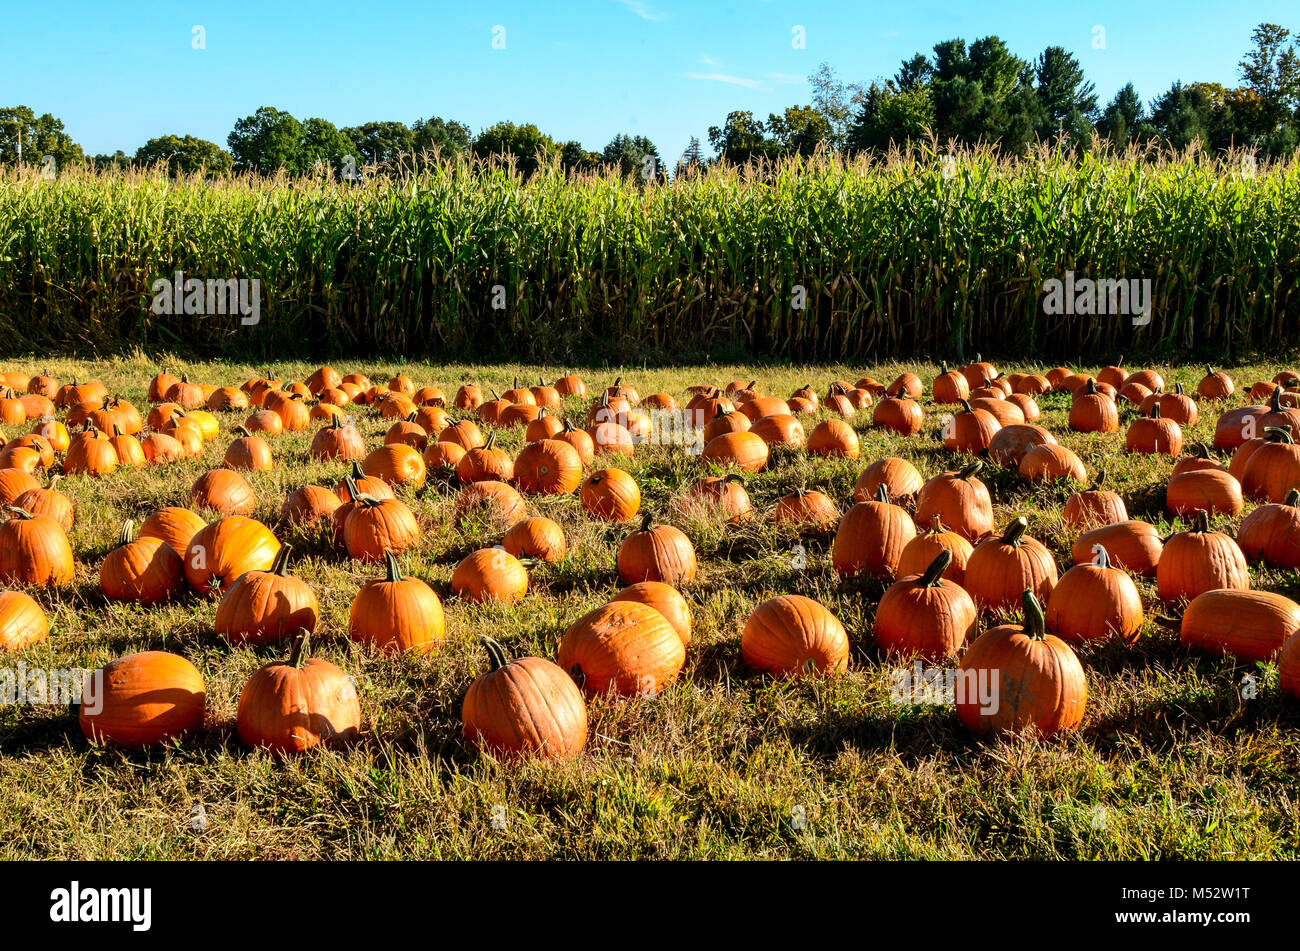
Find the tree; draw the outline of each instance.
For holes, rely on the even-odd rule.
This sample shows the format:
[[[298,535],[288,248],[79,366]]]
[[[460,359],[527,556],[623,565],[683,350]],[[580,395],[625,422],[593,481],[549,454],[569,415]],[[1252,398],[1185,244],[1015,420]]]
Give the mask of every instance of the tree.
[[[833,68],[823,61],[817,71],[807,78],[812,90],[812,107],[822,118],[829,128],[828,140],[837,148],[842,147],[846,142],[853,123],[855,110],[861,103],[867,91],[860,83],[846,84],[839,80]]]
[[[411,128],[413,150],[418,156],[426,152],[444,157],[452,157],[466,153],[469,149],[471,134],[469,127],[460,122],[446,120],[432,115],[429,119],[417,119]]]
[[[929,84],[923,83],[903,90],[893,80],[882,84],[874,83],[868,88],[848,137],[847,146],[853,150],[884,151],[895,145],[902,147],[910,142],[927,138],[934,126],[934,107]]]
[[[254,115],[238,120],[227,141],[236,169],[242,171],[249,170],[269,174],[282,169],[297,175],[304,171],[300,148],[303,136],[302,125],[290,114],[269,106],[262,106]]]
[[[1291,32],[1275,24],[1264,23],[1259,25],[1252,34],[1254,47],[1239,64],[1242,79],[1248,88],[1258,95],[1265,105],[1268,118],[1278,124],[1300,107],[1300,38],[1288,44],[1291,39]]]
[[[298,167],[303,171],[315,169],[319,166],[328,168],[336,172],[342,172],[345,168],[347,155],[352,155],[356,160],[354,143],[349,137],[327,120],[316,118],[309,118],[303,122],[299,151]]]
[[[562,144],[560,148],[560,157],[561,167],[567,172],[588,172],[599,168],[603,159],[600,154],[588,151],[578,142],[573,139]]]
[[[1036,91],[1045,111],[1045,121],[1039,135],[1047,139],[1063,133],[1078,147],[1089,139],[1097,103],[1094,84],[1086,81],[1081,67],[1076,58],[1062,47],[1054,46],[1046,48],[1035,64]]]
[[[705,167],[706,161],[700,141],[697,137],[692,136],[678,163],[674,172],[675,176],[685,175],[689,176],[697,173]]]
[[[615,136],[603,151],[601,159],[604,164],[617,168],[620,175],[633,177],[639,180],[647,180],[652,177],[660,181],[666,180],[666,171],[664,163],[652,141],[643,136],[625,136],[620,134]]]
[[[535,172],[541,163],[547,161],[560,150],[554,139],[541,132],[535,124],[517,124],[503,121],[482,130],[474,139],[471,148],[475,157],[484,158],[491,156],[514,156],[518,170],[527,177]]]
[[[1209,137],[1205,117],[1201,108],[1204,104],[1204,97],[1179,81],[1175,81],[1168,91],[1156,100],[1151,106],[1151,127],[1174,148],[1183,149],[1195,142],[1208,143]]]
[[[830,122],[820,110],[811,105],[787,107],[781,115],[769,114],[767,129],[783,154],[811,155],[819,144],[825,143],[833,147],[837,145],[835,131]]]
[[[22,105],[16,107],[0,109],[0,164],[17,164],[20,142],[22,159],[25,165],[40,165],[46,155],[53,156],[57,169],[84,161],[83,149],[65,132],[63,122],[47,112],[38,117],[30,107]]]
[[[779,143],[766,137],[764,125],[748,111],[734,111],[729,114],[723,127],[709,127],[708,136],[711,144],[720,159],[735,164],[743,164],[755,159],[776,157],[780,151]]]
[[[351,141],[358,164],[382,165],[396,163],[401,156],[414,154],[415,138],[410,128],[400,121],[372,121],[356,127],[348,127],[341,130]]]
[[[215,143],[189,135],[182,136],[167,135],[151,139],[138,149],[134,160],[141,165],[166,164],[170,175],[175,176],[205,172],[212,175],[226,174],[232,169],[233,161],[232,155]]]
[[[1105,109],[1097,124],[1098,133],[1109,139],[1116,148],[1123,148],[1136,139],[1139,130],[1145,120],[1143,105],[1133,84],[1129,83],[1117,92]]]

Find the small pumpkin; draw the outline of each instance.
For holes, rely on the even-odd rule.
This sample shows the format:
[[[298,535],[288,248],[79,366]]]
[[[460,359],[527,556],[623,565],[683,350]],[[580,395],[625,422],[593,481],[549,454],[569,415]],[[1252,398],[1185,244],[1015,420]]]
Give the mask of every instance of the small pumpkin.
[[[615,601],[594,609],[571,624],[564,633],[557,652],[557,665],[568,672],[587,696],[605,695],[650,697],[657,694],[678,675],[685,661],[685,648],[679,635],[663,614],[648,605],[631,601]]]
[[[452,574],[451,587],[455,593],[466,600],[478,602],[495,601],[514,603],[522,599],[526,593],[528,585],[528,573],[521,562],[502,548],[487,548],[472,552],[458,563]]]
[[[1094,561],[1090,564],[1078,564],[1063,573],[1049,596],[1045,614],[1047,631],[1067,641],[1102,640],[1116,635],[1129,643],[1135,639],[1143,622],[1143,607],[1136,585],[1126,572],[1113,566],[1104,547],[1098,544],[1094,549]]]
[[[1090,488],[1073,493],[1067,501],[1063,509],[1062,518],[1066,526],[1077,529],[1090,529],[1126,521],[1128,517],[1126,505],[1122,497],[1113,491],[1102,488],[1106,475],[1106,470],[1100,468]]]
[[[625,471],[613,467],[593,471],[579,486],[579,499],[583,509],[591,516],[605,521],[618,522],[628,521],[635,516],[640,507],[640,490],[634,479]]]
[[[669,525],[654,525],[653,513],[646,511],[639,530],[631,532],[621,544],[617,556],[617,571],[624,584],[633,584],[644,581],[659,581],[678,586],[692,582],[696,573],[696,553],[690,540],[681,530]]]
[[[1237,535],[1237,541],[1247,561],[1262,561],[1275,567],[1286,569],[1300,568],[1300,490],[1292,489],[1282,503],[1272,503],[1259,506],[1243,520]]]
[[[119,547],[110,552],[100,565],[99,586],[102,594],[110,600],[138,603],[148,606],[170,599],[185,581],[184,565],[180,554],[161,538],[154,536],[138,536],[133,522],[128,520],[122,527]]]
[[[0,591],[0,652],[19,651],[48,640],[48,621],[44,611],[37,602],[22,591]]]
[[[899,577],[924,574],[937,556],[946,550],[951,557],[943,572],[943,577],[959,585],[964,583],[966,565],[973,550],[972,544],[962,535],[945,527],[939,515],[931,516],[929,527],[906,544],[901,554],[897,570]]]
[[[1055,562],[1049,550],[1040,542],[1025,534],[1029,524],[1022,515],[1013,519],[1001,535],[988,538],[974,547],[966,566],[965,586],[982,611],[1013,609],[1025,589],[1031,590],[1039,601],[1046,601],[1057,583],[1058,575]]]
[[[1192,599],[1206,591],[1218,589],[1247,590],[1250,586],[1249,573],[1243,553],[1231,536],[1211,530],[1207,512],[1200,510],[1195,513],[1192,528],[1173,535],[1165,542],[1156,571],[1158,595],[1166,603]]]
[[[390,652],[410,652],[421,654],[437,649],[445,640],[446,628],[445,617],[441,601],[431,587],[420,579],[403,575],[395,554],[388,550],[384,555],[385,577],[370,580],[363,584],[351,604],[349,615],[349,636],[355,641],[369,644],[377,649]]]
[[[402,552],[419,543],[420,531],[415,515],[406,503],[398,499],[378,499],[373,496],[363,494],[358,497],[354,507],[347,515],[342,527],[342,540],[350,558],[363,561],[376,561],[383,558],[385,551]]]
[[[566,553],[567,545],[562,527],[552,519],[541,517],[527,518],[511,527],[501,542],[506,551],[517,558],[530,558],[552,563],[562,560]]]
[[[883,653],[912,654],[935,662],[955,655],[968,640],[978,634],[978,610],[970,595],[957,583],[944,576],[954,559],[952,551],[941,549],[921,574],[905,574],[885,591],[877,608],[874,628],[877,645]]]
[[[836,532],[832,546],[832,563],[835,571],[843,577],[852,577],[863,574],[878,577],[895,574],[903,549],[917,534],[911,517],[905,510],[891,502],[887,489],[881,484],[876,500],[855,504],[842,518]]]
[[[340,415],[334,415],[328,424],[320,428],[313,437],[309,450],[311,457],[318,460],[336,459],[347,460],[358,460],[365,457],[364,443],[354,424],[344,422]]]

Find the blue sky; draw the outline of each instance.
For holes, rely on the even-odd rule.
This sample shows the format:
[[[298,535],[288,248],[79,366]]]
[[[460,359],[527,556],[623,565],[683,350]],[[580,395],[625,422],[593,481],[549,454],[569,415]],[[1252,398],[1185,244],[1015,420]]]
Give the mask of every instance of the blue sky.
[[[826,60],[848,81],[892,76],[900,60],[943,39],[998,34],[1024,59],[1052,44],[1075,51],[1104,101],[1130,79],[1147,102],[1176,79],[1237,83],[1237,67],[1255,24],[1269,20],[1300,31],[1300,5],[1294,0],[1091,0],[990,0],[986,2],[788,2],[784,0],[592,0],[542,3],[511,0],[322,2],[33,2],[5,0],[0,37],[0,106],[23,104],[57,115],[88,153],[134,150],[153,135],[189,133],[224,144],[236,119],[271,104],[300,117],[321,116],[341,127],[373,119],[455,118],[477,130],[497,120],[532,121],[558,140],[576,139],[597,151],[617,132],[648,135],[669,160],[680,154],[693,134],[701,139],[733,109],[749,109],[760,117],[810,99],[806,77]],[[193,27],[203,26],[207,48],[193,49]],[[1095,26],[1105,28],[1105,49],[1092,48]],[[493,49],[493,28],[504,27],[505,49]],[[794,48],[794,28],[803,27],[805,47]]]

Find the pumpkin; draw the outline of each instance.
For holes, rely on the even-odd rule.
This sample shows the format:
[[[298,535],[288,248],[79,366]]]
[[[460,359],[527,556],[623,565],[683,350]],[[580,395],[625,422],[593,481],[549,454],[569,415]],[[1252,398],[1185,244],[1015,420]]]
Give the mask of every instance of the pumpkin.
[[[1037,402],[1030,395],[1014,393],[1006,398],[1005,402],[1019,409],[1025,423],[1033,422],[1041,417],[1041,410]]]
[[[1245,407],[1225,411],[1216,422],[1213,445],[1216,450],[1235,450],[1245,442],[1262,434],[1263,427],[1259,423],[1271,412],[1268,405],[1250,405]]]
[[[1099,545],[1105,548],[1110,561],[1115,567],[1131,571],[1143,577],[1154,577],[1163,551],[1163,542],[1156,528],[1146,521],[1128,520],[1099,527],[1083,533],[1075,541],[1072,547],[1072,559],[1077,564],[1091,563],[1095,557],[1095,548]]]
[[[1231,536],[1210,530],[1207,512],[1202,510],[1196,512],[1192,528],[1175,534],[1165,542],[1156,571],[1157,587],[1160,600],[1167,603],[1192,599],[1206,591],[1217,589],[1247,590],[1250,586],[1249,573],[1243,553]]]
[[[988,448],[995,435],[1003,426],[994,415],[986,410],[974,408],[968,400],[960,400],[961,411],[950,417],[943,427],[942,434],[944,446],[953,451],[977,454]]]
[[[1121,387],[1127,380],[1129,375],[1122,365],[1124,358],[1120,357],[1115,364],[1102,368],[1097,375],[1097,382],[1106,384],[1116,388]]]
[[[34,432],[19,436],[5,444],[0,453],[0,459],[6,458],[10,450],[17,447],[29,448],[37,452],[39,456],[39,466],[45,468],[53,467],[56,461],[55,449],[52,443],[43,436]]]
[[[1075,565],[1061,575],[1048,600],[1045,613],[1046,627],[1049,632],[1067,641],[1103,640],[1116,635],[1129,642],[1135,639],[1143,622],[1143,607],[1137,587],[1130,576],[1123,570],[1112,566],[1106,550],[1101,544],[1094,547],[1094,562]]]
[[[61,477],[56,473],[50,477],[48,486],[29,489],[18,496],[13,502],[14,506],[25,510],[34,515],[45,515],[55,520],[66,532],[71,530],[74,520],[74,509],[72,501],[55,487]]]
[[[522,599],[526,593],[528,585],[528,574],[523,564],[503,548],[488,548],[473,551],[459,562],[453,572],[451,580],[452,591],[464,599],[477,602],[496,601],[515,603]]]
[[[509,482],[513,480],[513,461],[509,453],[495,446],[496,433],[491,433],[483,446],[469,449],[461,459],[457,466],[457,476],[462,485],[466,485],[474,482],[487,481]]]
[[[37,602],[28,595],[19,591],[0,591],[0,651],[20,651],[47,640],[48,634],[48,621],[44,611]]]
[[[816,456],[857,459],[859,454],[859,439],[853,428],[843,420],[831,418],[823,421],[816,426],[808,436],[806,447],[809,454]]]
[[[895,574],[904,546],[916,536],[914,523],[906,510],[890,502],[888,491],[882,484],[875,501],[856,503],[842,518],[836,532],[832,547],[832,562],[834,570],[843,577],[852,577],[863,574],[878,577]]]
[[[1001,535],[988,538],[974,547],[966,566],[965,586],[982,611],[1013,609],[1025,589],[1031,590],[1040,601],[1046,601],[1057,581],[1058,575],[1055,562],[1050,552],[1041,542],[1025,535],[1028,525],[1025,517],[1015,517]]]
[[[42,374],[33,377],[29,380],[27,389],[28,393],[42,395],[52,400],[57,394],[59,386],[57,379],[51,376],[47,368]]]
[[[611,600],[612,602],[629,601],[647,605],[655,609],[670,623],[681,639],[683,646],[689,646],[691,635],[691,613],[688,603],[678,590],[669,584],[657,581],[642,581],[620,589]]]
[[[1300,605],[1283,595],[1265,591],[1214,589],[1200,593],[1190,601],[1183,615],[1179,637],[1187,648],[1210,653],[1228,653],[1248,663],[1270,660],[1300,627]]]
[[[1080,432],[1094,432],[1105,433],[1118,432],[1119,426],[1118,411],[1113,400],[1108,396],[1098,390],[1095,382],[1089,381],[1083,393],[1074,399],[1068,415],[1068,424],[1070,429]]]
[[[1031,590],[1022,592],[1023,623],[996,626],[975,639],[964,655],[959,666],[956,712],[963,725],[977,735],[1004,734],[1031,728],[1047,736],[1074,729],[1082,722],[1087,700],[1086,676],[1077,655],[1065,641],[1047,632],[1042,608]]]
[[[539,377],[537,385],[528,388],[538,406],[547,409],[554,409],[560,407],[562,396],[556,388],[546,385],[543,379]],[[676,410],[675,404],[667,394],[659,394],[660,397],[667,397],[668,403],[659,402],[655,404],[660,409]]]
[[[960,403],[969,399],[971,387],[968,380],[959,371],[948,371],[945,367],[940,375],[933,381],[931,389],[933,400],[938,403],[951,404]]]
[[[486,440],[478,426],[472,420],[461,420],[461,421],[448,426],[439,433],[438,438],[439,442],[449,442],[457,445],[467,450],[485,445]]]
[[[669,525],[653,525],[653,513],[646,512],[639,529],[629,534],[620,545],[616,558],[618,574],[624,584],[633,584],[643,581],[661,581],[677,586],[692,582],[696,573],[696,553],[690,540],[681,530]]]
[[[1259,506],[1244,519],[1237,534],[1237,541],[1245,557],[1250,561],[1262,561],[1275,567],[1286,569],[1300,568],[1300,490],[1292,489],[1282,503],[1272,503]]]
[[[569,443],[558,440],[544,439],[524,446],[515,462],[513,469],[516,483],[526,492],[541,494],[568,494],[578,488],[581,479],[583,463],[576,450]],[[478,450],[470,450],[471,455]]]
[[[141,442],[141,448],[147,462],[151,465],[159,465],[180,460],[188,455],[186,448],[178,439],[171,435],[156,432],[147,435]]]
[[[775,522],[782,525],[827,527],[837,524],[841,514],[834,500],[824,493],[816,490],[801,489],[780,498],[777,502],[773,516]]]
[[[275,436],[285,429],[282,417],[278,414],[269,410],[258,410],[251,414],[244,422],[244,428],[253,433],[263,433],[269,436]]]
[[[567,628],[559,644],[556,663],[573,678],[588,697],[610,693],[619,696],[654,696],[676,677],[684,664],[685,648],[679,635],[663,614],[649,605],[631,601],[609,602],[585,614]]]
[[[738,523],[747,520],[752,515],[752,505],[743,477],[734,473],[724,477],[708,476],[698,481],[687,491],[679,508],[685,515],[700,514],[697,510],[701,505],[706,516],[722,517],[728,523]]]
[[[1300,408],[1283,408],[1281,404],[1283,390],[1279,387],[1273,391],[1269,401],[1270,411],[1258,420],[1258,426],[1266,432],[1269,427],[1277,427],[1287,430],[1293,440],[1300,439]]]
[[[555,436],[557,441],[565,442],[572,446],[578,454],[583,466],[591,466],[595,456],[595,444],[591,435],[584,430],[575,428],[566,418],[563,425],[564,429]]]
[[[750,432],[762,439],[770,447],[802,448],[806,442],[806,436],[802,425],[794,416],[787,413],[779,413],[761,417],[753,423]]]
[[[64,471],[69,474],[83,474],[98,478],[111,473],[117,468],[118,460],[116,451],[106,435],[100,431],[88,431],[80,435],[88,438],[73,439],[65,456],[64,463]]]
[[[291,547],[285,544],[279,550],[269,570],[249,570],[237,578],[225,592],[217,608],[214,624],[215,633],[226,636],[233,644],[268,644],[302,631],[310,633],[315,631],[319,614],[319,607],[315,594],[307,583],[288,574],[287,569]]]
[[[380,499],[397,498],[389,483],[378,477],[366,475],[357,461],[353,460],[349,477],[352,481],[357,494],[365,494]],[[345,503],[352,500],[345,480],[335,486],[334,491],[341,502]]]
[[[1217,460],[1211,457],[1209,449],[1204,443],[1197,443],[1189,448],[1188,454],[1181,457],[1175,465],[1171,473],[1171,477],[1187,472],[1207,470],[1220,471],[1227,471],[1226,467]]]
[[[906,544],[900,557],[897,571],[900,578],[912,575],[923,575],[938,555],[946,551],[951,557],[943,571],[943,577],[960,585],[964,582],[966,565],[973,548],[969,540],[958,533],[945,528],[940,517],[936,515],[931,517],[929,527]]]
[[[126,521],[122,528],[119,547],[110,552],[100,565],[99,584],[101,593],[110,600],[132,602],[148,606],[169,600],[185,581],[184,566],[181,555],[163,539],[155,536],[138,536],[133,521]]]
[[[1079,529],[1090,529],[1126,521],[1128,517],[1127,509],[1123,498],[1116,493],[1101,487],[1106,477],[1106,470],[1100,469],[1090,488],[1073,493],[1064,506],[1062,520],[1067,527]]]
[[[317,395],[325,390],[339,387],[343,379],[334,368],[327,366],[321,366],[311,373],[305,382],[309,390],[313,395]]]
[[[148,461],[140,442],[135,436],[124,433],[119,425],[114,424],[114,434],[108,439],[116,454],[119,465],[134,467],[138,467],[146,465]]]
[[[934,516],[940,517],[943,522],[972,543],[993,531],[992,503],[987,486],[975,476],[984,468],[981,460],[974,460],[958,471],[944,473],[925,482],[918,493],[915,517],[918,524],[928,524]]]
[[[1163,454],[1176,457],[1181,451],[1183,444],[1182,432],[1177,422],[1161,417],[1161,407],[1157,404],[1152,407],[1150,416],[1135,419],[1130,425],[1126,433],[1125,445],[1129,452],[1145,454]]]
[[[196,510],[212,509],[224,515],[250,516],[256,508],[256,496],[250,484],[240,475],[231,469],[219,468],[205,473],[193,485],[190,495],[192,504]]]
[[[741,647],[743,660],[752,669],[778,677],[802,677],[817,673],[838,674],[847,668],[849,642],[844,627],[835,615],[815,600],[799,595],[782,595],[759,603],[749,615],[742,632]]]
[[[74,563],[72,551],[66,534],[58,522],[48,516],[36,515],[14,506],[8,506],[9,519],[0,524],[0,581],[43,586],[60,586],[70,584],[74,577]]]
[[[561,417],[550,415],[543,409],[537,418],[527,424],[525,430],[525,442],[530,443],[552,438],[564,431],[564,421]]]
[[[367,475],[377,477],[391,485],[403,485],[408,484],[417,489],[424,484],[427,472],[421,453],[409,446],[401,444],[391,444],[378,447],[367,455],[361,466]]]
[[[188,660],[175,654],[159,651],[148,651],[122,657],[95,671],[84,682],[80,704],[79,723],[84,735],[91,741],[129,747],[140,747],[158,744],[202,728],[207,694],[202,676]]]
[[[702,450],[701,457],[705,462],[721,467],[735,467],[745,472],[761,471],[767,465],[769,454],[768,444],[758,435],[751,431],[726,433],[711,439]]]
[[[1241,479],[1241,490],[1253,499],[1281,502],[1292,489],[1300,486],[1300,446],[1295,443],[1290,431],[1281,427],[1267,427],[1264,432],[1265,443],[1255,448],[1245,464]]]
[[[418,543],[421,533],[415,515],[405,503],[397,499],[380,499],[367,495],[360,495],[353,508],[347,515],[342,527],[342,540],[350,558],[363,561],[376,561],[382,559],[385,551],[402,552]]]
[[[1038,374],[1026,374],[1014,383],[1014,393],[1032,397],[1046,393],[1051,390],[1051,383],[1045,376]]]
[[[199,515],[188,509],[179,507],[166,507],[151,515],[141,524],[139,531],[140,537],[155,537],[161,539],[179,556],[184,557],[195,534],[204,528],[207,524]]]
[[[540,657],[525,657],[509,662],[503,648],[492,638],[481,637],[489,656],[489,670],[472,681],[462,705],[461,715],[465,740],[475,748],[504,758],[533,757],[553,761],[574,759],[583,749],[587,735],[587,711],[582,693],[562,668]]]
[[[579,485],[579,499],[584,511],[596,518],[607,521],[620,522],[629,520],[636,515],[640,507],[640,490],[633,477],[621,469],[605,468],[592,473]]]
[[[227,587],[246,571],[267,569],[273,564],[281,544],[266,526],[250,518],[236,515],[221,518],[194,533],[186,549],[184,563],[185,576],[191,587],[203,594]]]
[[[370,645],[379,650],[422,654],[439,647],[445,639],[446,627],[442,603],[432,588],[420,579],[403,576],[395,554],[388,550],[384,555],[386,572],[384,577],[370,580],[363,584],[351,604],[349,616],[349,635],[352,640]]]
[[[236,431],[242,434],[232,442],[225,453],[224,460],[227,468],[254,471],[266,471],[273,468],[273,459],[270,447],[262,438],[252,435],[246,428],[239,426]]]
[[[475,513],[485,516],[490,523],[511,526],[526,518],[526,508],[522,496],[512,487],[500,482],[481,482],[465,486],[458,495],[454,509],[454,518],[461,519]]]
[[[535,404],[529,403],[515,403],[506,407],[500,414],[498,421],[499,426],[512,428],[522,426],[526,426],[540,417],[542,409]]]
[[[910,436],[919,431],[922,425],[923,413],[921,406],[914,400],[902,397],[895,391],[874,406],[872,416],[872,425],[878,428],[882,428],[903,436]]]
[[[856,502],[863,502],[876,498],[880,486],[884,485],[892,499],[901,501],[915,497],[925,483],[925,479],[912,463],[905,459],[894,457],[885,457],[868,466],[859,476],[855,483],[853,497]]]
[[[200,384],[190,383],[187,375],[182,374],[180,380],[172,385],[163,395],[164,400],[177,403],[187,410],[196,409],[205,405],[206,399]]]
[[[756,424],[764,417],[776,415],[789,415],[789,407],[788,402],[778,397],[757,396],[751,399],[736,401],[741,413],[748,417],[752,424]]]
[[[954,559],[951,551],[942,547],[923,572],[905,574],[885,591],[877,608],[874,628],[877,645],[882,652],[915,655],[930,661],[938,661],[956,654],[967,641],[978,633],[978,611],[970,595],[957,583],[943,576]]]
[[[557,379],[553,385],[556,391],[563,397],[576,397],[585,398],[588,393],[584,382],[580,377],[567,372],[566,375]]]
[[[26,493],[40,488],[39,482],[27,471],[16,468],[0,468],[0,504],[7,506],[14,504],[17,499]]]
[[[552,519],[541,517],[527,518],[511,527],[502,540],[502,547],[516,558],[531,558],[551,563],[561,561],[566,554],[567,546],[565,537],[562,527]]]
[[[1026,423],[1025,415],[1018,406],[999,396],[995,398],[991,397],[972,397],[970,405],[993,416],[1001,426],[1020,425]]]
[[[979,387],[985,379],[991,379],[997,376],[998,372],[993,364],[982,360],[979,354],[976,354],[975,361],[962,368],[961,373],[971,388]]]
[[[309,453],[312,458],[318,460],[336,459],[347,460],[357,460],[365,457],[364,441],[353,423],[344,423],[341,416],[335,415],[326,426],[321,427],[314,435],[310,445]]]
[[[12,441],[0,451],[0,468],[8,468],[19,469],[30,474],[35,474],[42,466],[42,459],[40,450],[31,446],[15,445]]]
[[[1066,447],[1054,443],[1035,446],[1026,453],[1020,463],[1018,470],[1022,478],[1031,483],[1036,483],[1066,479],[1071,479],[1077,482],[1084,482],[1087,478],[1084,464],[1073,451]]]
[[[70,442],[70,435],[66,426],[57,420],[51,419],[43,419],[32,430],[33,434],[43,437],[55,452],[66,452]]]
[[[1180,516],[1187,516],[1196,511],[1203,510],[1210,513],[1234,516],[1240,513],[1244,506],[1241,485],[1228,472],[1219,470],[1196,470],[1173,476],[1169,481],[1166,492],[1166,505],[1170,512]]]
[[[428,474],[449,478],[454,478],[456,474],[456,468],[467,451],[456,443],[431,441],[425,450],[423,456]]]
[[[1279,688],[1281,692],[1292,698],[1300,698],[1300,638],[1293,635],[1287,639],[1278,660]]]

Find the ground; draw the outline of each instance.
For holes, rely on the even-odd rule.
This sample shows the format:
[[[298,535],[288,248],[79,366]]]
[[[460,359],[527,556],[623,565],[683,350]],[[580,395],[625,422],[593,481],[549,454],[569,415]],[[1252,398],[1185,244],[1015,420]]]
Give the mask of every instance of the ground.
[[[360,683],[364,738],[355,746],[283,762],[243,747],[232,727],[240,686],[255,668],[286,653],[282,647],[232,649],[211,630],[217,599],[191,595],[152,610],[105,602],[98,590],[98,562],[115,544],[121,521],[187,501],[194,478],[219,463],[243,413],[229,415],[202,460],[62,482],[78,509],[71,536],[78,572],[72,589],[33,592],[51,616],[50,641],[6,660],[34,667],[96,667],[134,650],[165,649],[186,655],[203,671],[209,693],[206,731],[151,753],[90,746],[67,709],[55,706],[0,706],[0,858],[156,859],[349,858],[1294,858],[1300,836],[1300,803],[1294,794],[1300,751],[1300,711],[1276,692],[1276,673],[1186,652],[1147,584],[1141,585],[1149,619],[1137,644],[1081,647],[1090,692],[1084,726],[1066,738],[974,741],[948,707],[891,704],[890,675],[908,662],[879,656],[870,630],[882,583],[841,583],[829,567],[829,535],[781,530],[767,517],[777,497],[799,486],[821,487],[844,505],[861,468],[885,454],[910,457],[927,476],[960,466],[938,439],[940,409],[927,402],[924,431],[909,440],[880,433],[861,415],[862,456],[852,463],[778,453],[770,470],[748,480],[759,517],[740,527],[705,518],[680,519],[699,552],[700,573],[686,591],[696,620],[685,668],[677,682],[657,698],[593,702],[586,753],[564,766],[503,763],[475,753],[461,740],[460,705],[470,681],[487,667],[477,635],[490,632],[512,653],[552,657],[564,627],[618,589],[614,553],[629,528],[587,521],[574,497],[529,500],[530,509],[564,525],[570,552],[561,564],[534,568],[528,597],[518,606],[473,606],[452,596],[448,584],[454,564],[472,549],[499,542],[500,532],[452,522],[453,487],[439,483],[413,504],[425,536],[403,564],[436,588],[447,607],[448,638],[439,652],[393,659],[347,640],[348,607],[361,582],[380,573],[298,538],[292,570],[314,586],[323,618],[313,652],[346,668]],[[842,619],[852,643],[849,671],[839,678],[778,682],[751,674],[740,661],[739,630],[754,603],[787,591],[818,598]],[[665,390],[682,402],[687,385],[755,379],[762,392],[786,397],[806,382],[823,394],[830,380],[872,375],[887,382],[906,368],[931,381],[934,365],[878,367],[702,366],[661,369],[580,369],[590,388],[621,375],[644,395]],[[1170,460],[1122,455],[1123,435],[1083,436],[1066,430],[1066,396],[1048,395],[1042,422],[1092,468],[1102,459],[1132,515],[1174,530],[1161,508]],[[1072,537],[1059,520],[1069,486],[1027,487],[1009,470],[989,474],[998,525],[1021,513],[1066,569]],[[346,466],[312,462],[305,453],[312,431],[274,437],[275,470],[252,476],[262,521],[274,525],[286,493],[308,482],[334,486]],[[495,387],[561,375],[559,367],[432,365],[335,361],[341,372],[362,371],[381,382],[398,371],[451,392],[463,381]],[[11,360],[2,368],[80,379],[93,376],[141,407],[158,362],[135,358],[108,362]],[[698,460],[673,447],[643,447],[621,465],[637,477],[645,505],[658,510],[702,473]],[[263,374],[264,366],[163,361],[202,383],[230,384]],[[1298,576],[1252,568],[1254,585],[1300,597]],[[362,410],[356,418],[369,448],[379,444],[390,423]],[[1282,367],[1258,364],[1229,368],[1241,390]],[[1205,402],[1187,441],[1210,440],[1217,411]],[[1161,368],[1167,380],[1194,387],[1202,368]],[[277,377],[304,380],[315,365],[278,363]],[[1241,695],[1246,673],[1259,677],[1257,696]],[[523,437],[517,429],[500,440],[514,451]],[[808,551],[804,568],[790,552],[797,541]]]

